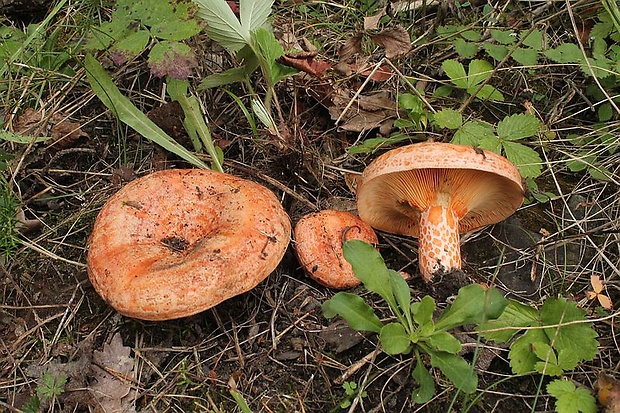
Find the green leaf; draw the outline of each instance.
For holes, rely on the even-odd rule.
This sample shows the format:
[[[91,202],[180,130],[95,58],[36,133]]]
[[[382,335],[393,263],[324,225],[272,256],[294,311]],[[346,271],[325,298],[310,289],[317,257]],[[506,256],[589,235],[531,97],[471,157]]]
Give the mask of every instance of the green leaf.
[[[426,368],[423,363],[422,364],[418,356],[417,364],[412,373],[412,378],[420,385],[412,391],[412,399],[415,403],[422,404],[431,400],[435,393],[435,382],[429,371]]]
[[[535,29],[526,36],[528,37],[523,38],[527,33],[523,33],[518,36],[523,39],[522,44],[535,50],[538,51],[542,50],[543,46],[543,38],[542,33],[539,29]]]
[[[444,331],[437,331],[429,337],[427,341],[434,349],[445,352],[455,354],[461,351],[462,346],[459,340],[449,333]]]
[[[37,143],[46,141],[52,138],[50,137],[38,137],[26,136],[11,132],[6,130],[0,129],[0,140],[3,140],[15,143],[22,144],[28,144],[32,142]]]
[[[442,109],[434,114],[434,119],[437,124],[440,128],[446,128],[454,130],[460,128],[463,124],[462,114],[458,111],[453,109],[446,108]]]
[[[548,298],[543,305],[540,311],[542,325],[560,325],[557,327],[552,327],[544,329],[545,334],[552,343],[554,347],[560,351],[564,349],[569,349],[579,356],[584,361],[588,361],[593,359],[598,352],[598,342],[595,338],[599,336],[592,327],[592,323],[588,322],[566,325],[563,324],[575,321],[586,321],[586,311],[577,307],[577,303],[561,297],[559,298]]]
[[[197,90],[203,90],[211,88],[215,88],[235,83],[244,81],[247,77],[247,71],[245,67],[235,67],[219,73],[215,73],[204,78],[200,83]]]
[[[240,0],[240,15],[241,25],[246,28],[251,32],[253,32],[265,25],[271,12],[274,0]]]
[[[442,64],[442,68],[448,77],[451,79],[455,86],[463,89],[467,89],[468,83],[467,76],[464,67],[461,63],[457,61],[452,59],[447,59]]]
[[[272,85],[289,76],[290,76],[299,72],[294,68],[282,65],[276,62],[276,59],[280,58],[284,53],[283,47],[280,44],[276,39],[273,33],[263,28],[259,28],[254,32],[252,32],[252,45],[261,58],[265,59],[266,67],[265,65],[266,73],[263,74],[268,77],[268,79]]]
[[[476,87],[491,76],[493,69],[493,65],[485,60],[473,60],[469,63],[467,79],[467,89],[470,89]]]
[[[511,57],[520,64],[524,66],[534,66],[538,64],[538,51],[534,49],[530,48],[517,48],[512,52]]]
[[[555,62],[564,64],[567,63],[579,63],[584,61],[584,57],[580,48],[576,44],[572,43],[563,43],[555,48],[544,51],[544,55]]]
[[[199,33],[202,29],[196,20],[166,20],[152,26],[149,30],[152,36],[161,39],[179,41],[186,40]]]
[[[251,41],[251,32],[250,27],[242,25],[233,12],[228,4],[225,0],[193,0],[198,6],[198,16],[205,20],[207,24],[206,31],[210,38],[228,50],[236,52],[240,50]],[[264,3],[267,1],[271,4],[271,0],[257,0],[257,3]]]
[[[430,296],[426,295],[418,302],[412,303],[411,308],[411,312],[413,313],[414,319],[419,326],[425,326],[433,323],[433,315],[436,305],[435,300]]]
[[[496,29],[491,29],[490,33],[492,38],[498,42],[502,44],[507,45],[514,44],[516,41],[516,35],[513,31],[509,31]]]
[[[454,47],[456,52],[458,53],[461,58],[467,59],[471,59],[476,55],[478,51],[478,47],[476,43],[469,42],[461,38],[457,38],[454,43]]]
[[[48,371],[42,375],[38,385],[37,386],[37,394],[41,400],[49,400],[62,394],[65,390],[65,385],[68,379],[66,375],[62,373],[57,373],[55,374],[49,371]]]
[[[507,158],[518,167],[520,173],[523,178],[536,178],[541,175],[543,162],[538,153],[531,148],[516,142],[504,141],[502,145]]]
[[[389,304],[392,309],[397,311],[396,303],[394,295],[391,289],[389,272],[382,257],[378,251],[370,244],[360,240],[349,240],[344,243],[343,248],[343,254],[345,258],[351,265],[355,276],[362,281],[365,287],[369,290],[378,294]]]
[[[513,327],[526,327],[531,326],[537,323],[538,311],[534,308],[510,299],[507,305],[501,315],[496,319],[485,322],[480,325],[477,330],[483,338],[500,343],[504,343],[511,339],[519,330]],[[497,329],[506,329],[504,330],[487,332],[484,330],[495,330]]]
[[[518,374],[527,374],[535,371],[535,367],[539,359],[532,350],[533,345],[547,344],[549,343],[548,339],[542,330],[533,329],[528,331],[511,344],[509,354],[510,363],[513,373]]]
[[[558,413],[597,413],[597,408],[596,399],[589,390],[583,387],[577,388],[573,382],[567,380],[557,379],[547,384],[547,392],[551,395],[556,398],[555,408]]]
[[[159,77],[169,76],[175,79],[181,80],[185,80],[192,74],[192,70],[197,64],[193,51],[187,44],[174,41],[161,41],[154,46],[149,54],[148,65],[153,75]]]
[[[451,142],[457,144],[473,146],[495,151],[494,152],[499,153],[501,148],[501,143],[494,134],[493,126],[485,122],[479,121],[469,121],[456,131]]]
[[[483,46],[486,52],[493,58],[498,61],[503,60],[507,54],[508,54],[509,50],[506,46],[493,43],[485,42]]]
[[[339,292],[330,299],[323,303],[322,308],[323,313],[326,318],[330,319],[338,315],[342,317],[348,323],[349,327],[357,331],[368,331],[378,333],[382,330],[383,324],[374,312],[374,310],[360,297],[354,294],[343,292]]]
[[[541,342],[536,342],[531,345],[533,351],[540,361],[535,363],[535,369],[537,372],[551,376],[560,376],[563,372],[561,367],[559,367],[557,357],[553,349],[549,344]]]
[[[474,370],[463,357],[454,354],[432,351],[431,353],[431,365],[434,367],[439,368],[446,377],[460,390],[469,394],[476,391],[478,382],[478,378]]]
[[[496,290],[490,287],[486,292],[480,284],[471,284],[460,289],[456,298],[450,307],[444,311],[435,324],[436,330],[447,330],[467,324],[478,323],[484,321],[491,316],[498,316],[507,304],[507,300]]]
[[[481,40],[482,36],[480,32],[475,30],[465,30],[460,33],[460,34],[463,38],[469,41],[473,42],[477,42]]]
[[[175,141],[156,125],[143,113],[133,105],[129,99],[122,94],[113,82],[109,75],[92,55],[88,54],[85,58],[84,65],[90,86],[99,99],[117,116],[120,121],[131,127],[141,135],[159,145],[197,167],[203,168],[207,168],[204,162]]]
[[[482,100],[492,100],[501,102],[504,101],[504,97],[501,92],[491,85],[486,84],[479,90],[477,90],[478,86],[467,89],[467,92],[472,95],[477,92],[476,98],[477,97]]]
[[[392,355],[409,353],[411,350],[411,342],[402,324],[394,322],[383,326],[380,332],[380,339],[383,350],[388,354]]]
[[[118,56],[114,60],[117,64],[121,64],[122,62],[126,62],[136,57],[144,51],[150,39],[150,33],[146,30],[139,30],[130,34],[119,41],[110,49],[110,52]]]
[[[521,113],[522,114],[516,114],[506,117],[499,122],[497,126],[497,133],[500,139],[512,141],[535,136],[540,128],[541,124],[537,117],[533,115]]]
[[[411,302],[411,295],[409,286],[401,274],[391,269],[388,271],[390,279],[390,286],[400,310],[399,314],[405,314],[405,320],[400,319],[399,321],[403,323],[407,322],[408,331],[413,331],[412,318],[410,310]]]

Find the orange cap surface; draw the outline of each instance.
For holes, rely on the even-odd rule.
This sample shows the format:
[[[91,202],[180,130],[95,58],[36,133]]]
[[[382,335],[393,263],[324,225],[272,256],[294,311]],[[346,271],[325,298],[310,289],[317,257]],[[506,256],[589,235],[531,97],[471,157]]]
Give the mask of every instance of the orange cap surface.
[[[203,311],[227,299],[250,290],[267,277],[277,267],[285,252],[290,240],[291,227],[289,218],[276,197],[270,190],[254,182],[211,170],[180,169],[156,172],[129,183],[110,198],[98,215],[90,238],[87,261],[89,277],[96,291],[121,314],[145,320],[166,320],[192,315]]]
[[[433,273],[441,269],[447,271],[460,267],[459,233],[466,232],[501,221],[516,211],[523,201],[524,188],[518,169],[509,161],[496,153],[468,146],[445,143],[426,142],[406,146],[389,151],[375,159],[364,171],[358,182],[357,195],[357,204],[360,217],[375,228],[388,232],[420,237],[420,256],[421,272],[428,281]]]
[[[309,214],[301,218],[296,225],[294,230],[295,240],[295,250],[298,260],[308,276],[323,285],[335,289],[347,289],[358,285],[362,282],[355,277],[351,265],[344,259],[342,245],[344,241],[352,239],[360,239],[373,244],[377,244],[378,240],[374,230],[357,216],[347,212],[332,210],[324,210],[319,212]]]

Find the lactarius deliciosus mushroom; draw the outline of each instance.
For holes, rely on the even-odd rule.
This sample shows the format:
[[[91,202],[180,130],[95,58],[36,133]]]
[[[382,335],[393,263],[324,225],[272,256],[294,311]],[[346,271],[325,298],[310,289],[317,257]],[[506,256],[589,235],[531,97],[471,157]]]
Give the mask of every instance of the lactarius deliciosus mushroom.
[[[516,211],[523,201],[524,188],[518,169],[507,159],[495,153],[469,146],[428,142],[406,146],[386,152],[368,165],[358,182],[357,193],[358,213],[363,220],[376,228],[387,232],[418,237],[418,255],[420,272],[428,282],[438,272],[448,272],[461,268],[460,234],[501,221]]]
[[[216,171],[191,169],[159,171],[131,182],[111,197],[98,214],[89,242],[88,261],[88,273],[95,290],[120,313],[131,317],[148,320],[166,320],[192,315],[203,311],[227,299],[252,289],[269,275],[281,260],[290,241],[291,227],[289,218],[274,193],[256,183]]]
[[[352,239],[360,239],[373,244],[378,242],[377,237],[373,229],[357,216],[347,212],[332,210],[324,210],[309,214],[301,218],[297,223],[294,230],[295,242],[295,250],[298,260],[308,276],[324,286],[336,289],[345,289],[359,285],[361,281],[355,277],[351,265],[344,259],[342,245],[346,241]]]

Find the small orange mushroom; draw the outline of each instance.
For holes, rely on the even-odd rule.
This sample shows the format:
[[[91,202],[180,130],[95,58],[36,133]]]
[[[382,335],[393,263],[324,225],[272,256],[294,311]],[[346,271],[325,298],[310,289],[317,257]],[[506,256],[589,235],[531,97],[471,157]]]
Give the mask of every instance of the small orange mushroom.
[[[110,198],[98,215],[90,238],[87,261],[89,278],[100,296],[120,313],[132,317],[147,320],[166,320],[192,315],[203,311],[227,299],[252,289],[272,272],[280,262],[290,241],[291,229],[290,219],[273,193],[259,184],[223,173],[209,170],[180,169],[156,172],[129,183]]]
[[[324,210],[303,216],[297,223],[294,230],[295,242],[295,251],[299,261],[307,275],[319,283],[330,288],[339,289],[347,289],[358,285],[362,282],[355,276],[351,266],[345,259],[343,254],[342,245],[345,241],[352,239],[360,239],[373,244],[377,244],[378,240],[374,230],[357,216],[348,212],[332,210]]]
[[[460,234],[500,221],[513,214],[522,203],[524,195],[524,188],[518,169],[507,159],[493,152],[468,146],[445,143],[426,142],[406,146],[388,151],[369,164],[358,181],[357,194],[357,206],[361,218],[375,228],[385,231],[419,238],[419,266],[422,276],[429,282],[437,272],[448,272],[461,268],[460,243]]]

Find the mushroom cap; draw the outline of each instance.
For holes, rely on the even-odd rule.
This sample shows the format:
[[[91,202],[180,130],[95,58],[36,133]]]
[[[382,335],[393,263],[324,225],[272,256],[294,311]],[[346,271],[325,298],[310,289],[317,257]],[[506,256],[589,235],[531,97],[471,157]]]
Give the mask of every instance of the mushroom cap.
[[[501,221],[516,211],[523,201],[524,187],[518,169],[507,159],[493,152],[472,147],[447,143],[426,142],[402,147],[384,153],[368,165],[358,182],[357,193],[358,212],[363,220],[378,229],[388,232],[418,237],[420,214],[432,205],[445,204],[453,210],[459,221],[459,232],[466,232]]]
[[[100,296],[119,312],[127,316],[147,320],[166,320],[192,315],[203,311],[227,299],[250,290],[267,277],[280,262],[290,241],[291,229],[290,220],[277,198],[271,191],[257,183],[212,170],[179,169],[156,172],[131,182],[114,194],[100,211],[90,237],[87,260],[89,278]]]
[[[318,212],[307,214],[296,223],[294,231],[295,239],[295,252],[299,261],[307,275],[319,283],[330,288],[339,289],[347,289],[358,285],[362,282],[355,276],[351,266],[344,258],[342,247],[343,241],[354,239],[360,239],[373,244],[377,244],[378,240],[374,230],[357,216],[348,212],[332,210],[323,210]]]

